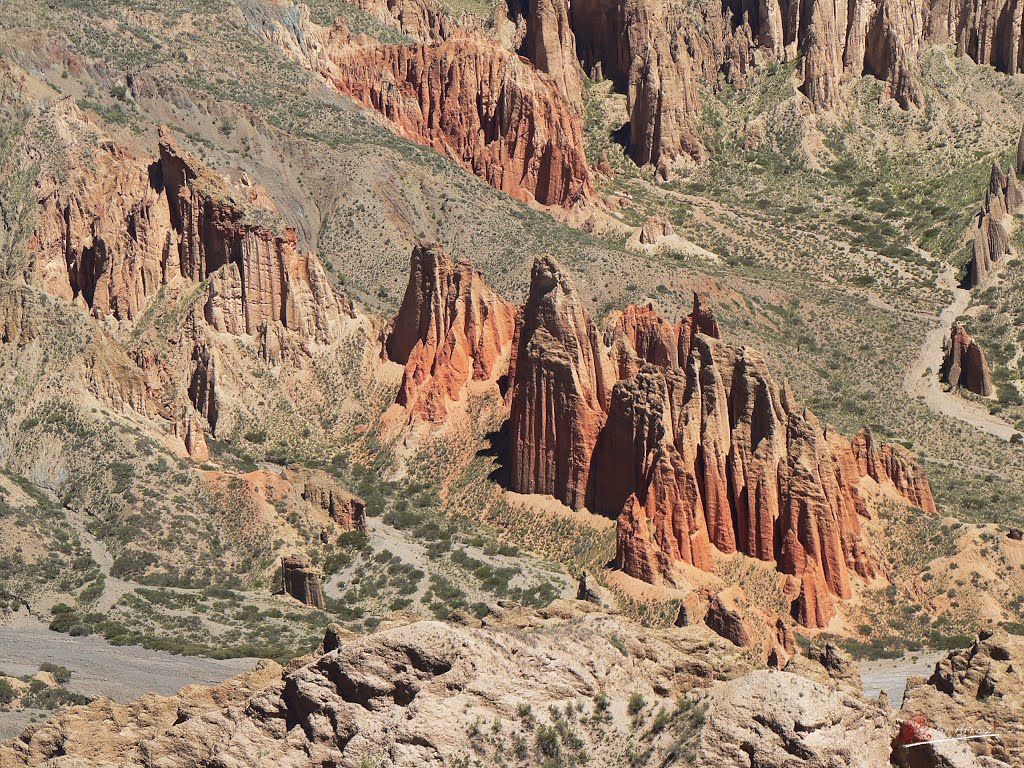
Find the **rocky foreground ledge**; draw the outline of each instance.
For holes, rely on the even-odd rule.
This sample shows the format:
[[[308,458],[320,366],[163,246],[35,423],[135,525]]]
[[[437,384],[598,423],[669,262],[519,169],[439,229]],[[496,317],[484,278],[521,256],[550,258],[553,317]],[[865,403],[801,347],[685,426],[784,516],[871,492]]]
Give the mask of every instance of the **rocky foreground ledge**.
[[[188,686],[172,697],[148,695],[127,706],[103,700],[67,709],[0,747],[0,766],[98,766],[344,766],[566,765],[617,766],[844,766],[872,768],[889,764],[904,714],[892,712],[887,702],[863,699],[854,666],[834,649],[799,657],[793,672],[758,668],[756,659],[701,626],[650,630],[581,602],[561,601],[540,612],[505,606],[483,623],[467,616],[453,623],[393,620],[371,635],[355,635],[332,627],[319,651],[283,667],[270,662],[214,687]],[[938,762],[942,755],[920,753],[925,765],[1011,765],[1012,753],[978,757],[968,750],[957,763]],[[1014,655],[1021,650],[1003,634],[996,656]],[[936,673],[934,697],[951,697],[940,685],[947,677]],[[963,666],[956,653],[939,665]],[[992,656],[975,650],[971,659]]]

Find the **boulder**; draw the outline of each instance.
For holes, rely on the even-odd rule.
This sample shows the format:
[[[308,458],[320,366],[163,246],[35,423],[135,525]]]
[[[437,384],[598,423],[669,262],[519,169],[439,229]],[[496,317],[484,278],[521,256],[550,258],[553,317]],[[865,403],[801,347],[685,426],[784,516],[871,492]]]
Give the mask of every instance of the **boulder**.
[[[648,219],[641,229],[640,236],[640,243],[648,245],[655,245],[663,238],[674,235],[674,232],[668,218],[662,215],[655,215]]]

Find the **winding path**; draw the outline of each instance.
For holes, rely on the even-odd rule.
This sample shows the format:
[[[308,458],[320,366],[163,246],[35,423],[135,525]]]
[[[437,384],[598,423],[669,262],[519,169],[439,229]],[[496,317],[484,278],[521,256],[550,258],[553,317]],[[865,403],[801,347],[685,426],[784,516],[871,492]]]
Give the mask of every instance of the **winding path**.
[[[970,292],[959,287],[958,270],[948,263],[938,277],[938,284],[952,292],[952,301],[942,310],[934,327],[925,335],[916,358],[911,364],[904,378],[904,389],[912,397],[920,396],[931,410],[970,425],[984,432],[1008,441],[1018,430],[1006,421],[992,414],[981,404],[966,399],[944,389],[939,381],[938,374],[943,361],[943,344],[955,319],[966,310],[970,302]]]

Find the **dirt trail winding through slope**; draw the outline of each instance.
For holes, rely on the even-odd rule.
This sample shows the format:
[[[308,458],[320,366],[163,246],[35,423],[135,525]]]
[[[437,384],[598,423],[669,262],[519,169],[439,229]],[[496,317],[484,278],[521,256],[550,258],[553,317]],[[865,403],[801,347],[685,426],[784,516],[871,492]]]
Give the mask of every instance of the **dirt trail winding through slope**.
[[[970,302],[970,292],[959,287],[958,272],[956,267],[947,264],[938,278],[939,285],[952,291],[952,302],[942,310],[935,326],[924,337],[917,356],[910,366],[904,378],[904,390],[913,397],[921,396],[931,410],[968,424],[982,431],[1005,440],[1017,433],[1016,428],[1002,419],[993,415],[982,405],[944,390],[937,376],[943,361],[943,343],[949,332],[954,320],[966,310]]]

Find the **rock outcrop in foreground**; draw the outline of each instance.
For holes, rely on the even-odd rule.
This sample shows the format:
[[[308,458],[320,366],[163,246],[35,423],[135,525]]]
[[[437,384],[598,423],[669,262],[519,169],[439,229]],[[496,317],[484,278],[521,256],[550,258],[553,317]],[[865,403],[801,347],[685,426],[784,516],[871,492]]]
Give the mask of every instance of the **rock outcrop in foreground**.
[[[6,767],[54,765],[148,765],[175,768],[207,766],[360,766],[381,760],[397,768],[440,768],[460,763],[465,755],[477,755],[482,763],[524,767],[545,764],[553,753],[573,758],[587,754],[587,765],[618,768],[629,753],[631,765],[649,768],[678,762],[672,755],[687,755],[686,764],[702,768],[735,765],[740,757],[761,768],[791,768],[794,753],[805,768],[876,768],[887,763],[892,730],[882,706],[800,675],[766,670],[752,671],[747,656],[703,627],[650,629],[600,613],[588,603],[561,602],[539,615],[509,608],[487,619],[487,627],[466,617],[466,625],[419,622],[385,628],[365,637],[331,628],[321,651],[281,669],[271,663],[210,690],[191,685],[175,697],[147,696],[128,706],[102,701],[65,710],[0,747],[0,764]],[[633,694],[643,698],[635,718],[626,708]],[[657,728],[641,727],[662,711]],[[827,679],[827,670],[807,659]]]
[[[613,317],[603,341],[567,274],[551,256],[535,261],[529,298],[521,314],[510,377],[511,397],[509,466],[513,491],[551,495],[569,506],[618,518],[616,564],[629,575],[653,583],[672,578],[677,562],[714,571],[714,552],[738,552],[773,563],[788,576],[795,617],[807,627],[825,627],[834,613],[833,597],[850,598],[852,574],[869,581],[877,575],[859,521],[870,515],[865,492],[876,487],[934,514],[936,510],[928,482],[913,456],[899,445],[879,445],[865,428],[851,442],[798,406],[787,386],[778,386],[758,352],[721,341],[717,320],[698,296],[691,314],[678,323],[665,322],[652,307],[631,307]]]
[[[988,738],[951,745],[941,744],[920,748],[893,750],[893,764],[909,768],[920,766],[1016,766],[1024,764],[1024,724],[1020,717],[1024,702],[1024,674],[1021,663],[1024,658],[1024,639],[1001,630],[983,630],[969,648],[954,651],[937,663],[933,674],[926,680],[920,677],[909,677],[901,715],[904,720],[916,719],[935,740],[947,735],[996,733],[999,738]],[[979,761],[974,755],[985,755]]]
[[[468,381],[493,381],[506,365],[515,325],[515,307],[492,290],[485,282],[483,276],[464,263],[457,264],[436,243],[415,246],[412,254],[409,282],[400,308],[384,346],[384,354],[389,360],[406,365],[397,401],[415,415],[436,423],[445,420],[449,403],[459,400]]]
[[[986,356],[983,350],[960,323],[955,323],[951,332],[941,373],[943,380],[955,388],[963,388],[987,398],[993,394],[994,389]]]
[[[493,186],[521,200],[536,200],[542,204],[569,207],[586,198],[592,189],[584,151],[582,115],[560,90],[558,82],[483,33],[465,29],[437,42],[407,45],[385,44],[365,36],[353,37],[343,25],[327,28],[312,24],[305,9],[296,24],[262,20],[264,34],[303,66],[319,74],[336,89],[384,116],[401,136],[433,148],[456,161]]]

